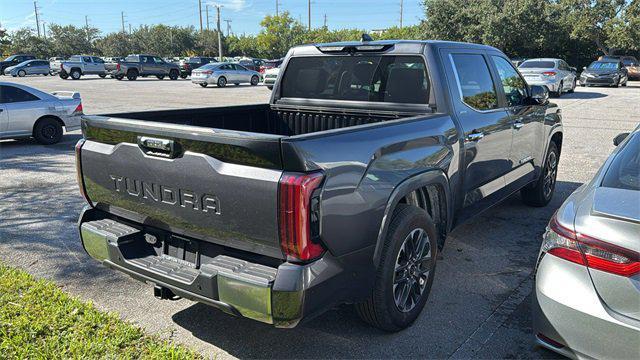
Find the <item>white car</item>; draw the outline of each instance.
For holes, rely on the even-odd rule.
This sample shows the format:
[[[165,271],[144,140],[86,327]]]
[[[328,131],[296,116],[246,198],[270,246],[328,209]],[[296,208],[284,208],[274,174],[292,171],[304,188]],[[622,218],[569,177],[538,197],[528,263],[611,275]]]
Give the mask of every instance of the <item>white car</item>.
[[[79,92],[61,91],[50,94],[24,85],[7,82],[0,82],[0,139],[11,139],[29,137],[33,137],[40,143],[46,145],[54,144],[60,141],[63,135],[63,126],[66,132],[80,129],[80,118],[83,113],[82,101]]]
[[[571,93],[576,89],[577,81],[576,68],[569,66],[564,60],[552,58],[538,58],[536,59],[529,59],[521,63],[518,67],[519,72],[524,76],[526,82],[530,85],[537,85],[546,87],[551,94],[556,97],[560,97],[564,92]]]
[[[280,69],[279,67],[275,67],[277,68],[273,68],[266,70],[265,69],[263,83],[268,89],[272,90],[274,86],[278,76]]]

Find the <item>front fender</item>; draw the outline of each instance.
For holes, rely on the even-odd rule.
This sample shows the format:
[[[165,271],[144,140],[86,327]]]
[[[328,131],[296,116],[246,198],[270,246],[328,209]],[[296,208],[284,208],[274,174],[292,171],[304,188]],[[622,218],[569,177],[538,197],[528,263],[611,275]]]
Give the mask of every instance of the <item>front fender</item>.
[[[385,208],[383,217],[380,225],[375,247],[373,260],[376,267],[378,266],[380,261],[384,244],[391,221],[396,207],[403,198],[412,192],[423,187],[431,185],[437,185],[442,191],[446,200],[447,229],[450,229],[453,217],[452,214],[453,209],[450,188],[448,179],[445,173],[439,169],[434,169],[413,176],[408,178],[399,184],[392,192]]]

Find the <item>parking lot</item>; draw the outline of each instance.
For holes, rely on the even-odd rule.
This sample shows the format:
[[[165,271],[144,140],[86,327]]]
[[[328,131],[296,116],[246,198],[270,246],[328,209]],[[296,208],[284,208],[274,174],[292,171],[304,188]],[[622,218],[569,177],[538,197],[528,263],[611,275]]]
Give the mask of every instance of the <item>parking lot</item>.
[[[294,329],[284,330],[246,319],[235,318],[207,306],[184,300],[174,302],[155,300],[152,287],[100,266],[86,255],[79,241],[75,222],[84,203],[76,185],[73,146],[80,137],[79,132],[68,133],[60,144],[46,147],[29,140],[0,142],[0,261],[24,269],[37,276],[52,279],[67,292],[93,302],[101,309],[112,311],[152,332],[188,345],[202,352],[205,357],[277,358],[397,358],[401,357],[422,358],[554,358],[553,353],[533,348],[531,329],[530,302],[533,284],[532,273],[545,225],[555,210],[570,193],[592,177],[613,149],[612,139],[619,133],[632,130],[640,121],[640,81],[621,88],[577,88],[575,92],[553,100],[562,108],[565,132],[555,197],[549,206],[540,209],[524,206],[517,195],[455,230],[450,236],[438,264],[437,274],[426,309],[411,328],[396,334],[387,334],[371,328],[359,320],[350,306],[342,306]],[[160,109],[233,105],[267,102],[271,92],[263,86],[198,87],[187,80],[170,81],[151,78],[125,82],[88,76],[76,81],[48,77],[13,78],[0,76],[0,81],[19,82],[45,91],[72,90],[81,92],[85,113],[93,114]]]

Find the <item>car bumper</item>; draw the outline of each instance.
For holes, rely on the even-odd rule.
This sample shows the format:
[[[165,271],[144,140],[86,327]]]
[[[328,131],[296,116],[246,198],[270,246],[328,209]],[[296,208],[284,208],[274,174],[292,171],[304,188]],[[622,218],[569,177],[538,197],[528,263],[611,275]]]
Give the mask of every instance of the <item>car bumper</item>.
[[[216,84],[218,80],[218,77],[210,76],[197,76],[191,75],[191,82],[194,84]]]
[[[527,84],[532,85],[543,86],[547,88],[549,92],[556,92],[559,90],[560,86],[560,80],[558,79],[549,80],[541,79],[537,79],[533,80],[529,79],[526,79]]]
[[[615,77],[594,77],[596,78],[588,77],[581,77],[580,80],[580,84],[583,85],[604,85],[609,86],[617,84],[619,82],[619,78]]]
[[[273,86],[275,83],[277,79],[278,78],[264,78],[263,83],[264,85]]]
[[[301,265],[285,262],[276,267],[254,263],[227,255],[203,256],[206,250],[196,257],[197,267],[185,261],[164,255],[154,256],[141,256],[157,250],[145,238],[151,233],[165,239],[174,235],[158,229],[140,226],[131,227],[101,211],[87,206],[83,210],[79,220],[80,237],[86,252],[106,266],[126,273],[134,278],[171,291],[176,295],[213,306],[233,315],[245,317],[284,328],[294,327],[303,319],[328,309],[340,298],[339,293],[346,288],[345,281],[351,279],[335,259],[328,254],[315,262]],[[198,248],[212,249],[197,240],[192,239]],[[167,245],[158,245],[161,249]],[[138,232],[131,233],[131,228]]]
[[[73,116],[68,116],[64,117],[65,130],[68,132],[80,129],[81,127],[81,115],[71,115]]]
[[[638,358],[638,341],[640,341],[640,327],[632,325],[633,321],[629,319],[623,322],[621,316],[615,313],[601,301],[593,285],[586,267],[562,259],[546,253],[539,263],[536,274],[535,296],[533,302],[533,326],[537,344],[558,353],[571,358]]]

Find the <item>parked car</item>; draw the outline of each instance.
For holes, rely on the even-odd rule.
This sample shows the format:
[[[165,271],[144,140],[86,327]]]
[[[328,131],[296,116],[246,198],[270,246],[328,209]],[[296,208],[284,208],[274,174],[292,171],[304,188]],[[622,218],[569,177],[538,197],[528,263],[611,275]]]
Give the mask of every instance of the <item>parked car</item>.
[[[32,137],[42,144],[49,145],[59,142],[63,135],[63,127],[67,132],[80,129],[80,116],[83,112],[82,101],[79,93],[59,91],[50,94],[24,85],[6,82],[0,82],[0,139],[14,139],[28,137]]]
[[[563,92],[573,93],[576,87],[577,79],[576,68],[569,66],[563,59],[545,58],[538,58],[536,59],[530,59],[523,62],[519,65],[518,69],[525,79],[528,84],[544,86],[555,96],[560,97]]]
[[[124,57],[103,57],[103,61],[106,63],[115,63],[119,62],[124,61]]]
[[[85,75],[97,75],[102,78],[105,78],[107,74],[105,67],[105,63],[101,57],[85,55],[75,55],[70,57],[68,61],[63,61],[60,66],[59,77],[63,79],[68,79],[69,77],[74,80],[78,80]]]
[[[623,64],[627,71],[628,77],[629,79],[634,80],[640,80],[640,63],[637,58],[636,58],[632,56],[624,56],[621,60]]]
[[[180,74],[180,69],[178,64],[165,62],[161,57],[152,55],[140,54],[127,56],[123,61],[113,64],[106,64],[107,72],[114,78],[121,81],[125,76],[128,80],[132,81],[136,80],[139,76],[155,76],[161,80],[167,76],[172,80],[177,80]]]
[[[179,62],[180,70],[180,77],[185,79],[192,74],[192,70],[199,68],[204,65],[214,62],[216,62],[215,58],[211,57],[189,57]]]
[[[262,65],[260,65],[259,70],[260,73],[263,74],[268,70],[270,69],[277,68],[282,64],[283,60],[284,59],[278,59],[276,60],[272,60],[264,61]]]
[[[155,285],[154,294],[168,300],[180,296],[215,306],[227,312],[287,328],[343,303],[355,303],[359,316],[372,325],[391,332],[408,327],[418,316],[427,302],[438,257],[448,233],[457,225],[520,190],[525,204],[544,207],[552,199],[562,141],[561,113],[557,105],[549,103],[546,88],[528,85],[505,55],[494,47],[453,42],[397,40],[306,45],[290,49],[282,68],[282,75],[268,104],[123,113],[116,115],[82,117],[84,138],[76,146],[79,186],[88,204],[79,219],[81,241],[87,253],[109,267]]]
[[[248,58],[243,58],[237,61],[238,64],[250,70],[254,71],[259,72],[260,66],[262,66],[264,62],[264,61],[260,59]]]
[[[49,69],[50,67],[49,74],[52,75],[56,75],[60,72],[62,62],[67,59],[60,57],[52,57],[50,58],[49,59]]]
[[[29,75],[43,75],[48,76],[50,70],[49,65],[49,61],[45,60],[37,60],[28,60],[21,63],[17,65],[8,67],[4,70],[4,74],[7,75],[22,77]]]
[[[228,83],[232,83],[236,85],[243,83],[248,83],[254,86],[258,84],[260,80],[260,74],[255,71],[249,70],[240,65],[231,63],[212,63],[203,66],[193,71],[191,77],[192,83],[197,84],[203,87],[213,84],[217,85],[219,87],[225,87]]]
[[[264,77],[263,84],[270,90],[272,90],[274,86],[278,76],[280,69],[279,67],[275,67],[267,70],[264,73]]]
[[[0,61],[0,75],[4,74],[4,70],[8,67],[17,65],[25,61],[30,60],[36,59],[36,57],[32,55],[18,54],[14,55],[12,55],[6,58],[2,61]]]
[[[580,77],[580,85],[583,86],[602,85],[615,87],[622,86],[626,86],[628,81],[628,76],[627,71],[622,62],[615,60],[611,61],[607,60],[601,61],[593,61],[588,67],[584,67]]]
[[[546,348],[571,358],[614,359],[635,359],[639,356],[640,322],[640,126],[631,133],[621,134],[613,141],[617,147],[592,180],[579,188],[567,198],[551,220],[543,237],[535,278],[534,317],[534,329],[538,344]]]
[[[519,67],[519,65],[523,63],[523,62],[527,60],[527,59],[519,57],[513,58],[513,57],[510,59],[512,63],[515,67]]]

